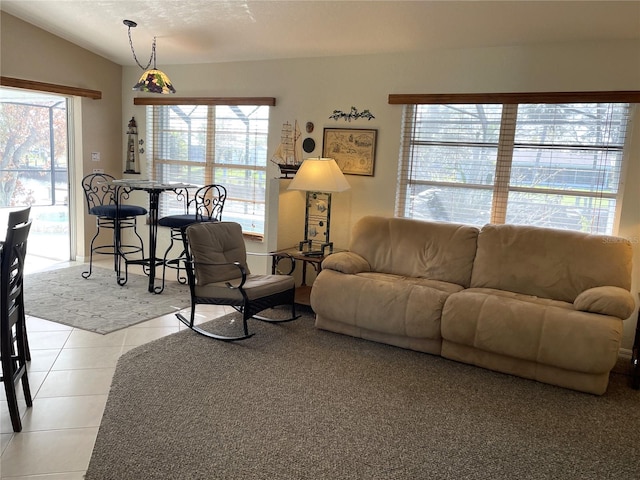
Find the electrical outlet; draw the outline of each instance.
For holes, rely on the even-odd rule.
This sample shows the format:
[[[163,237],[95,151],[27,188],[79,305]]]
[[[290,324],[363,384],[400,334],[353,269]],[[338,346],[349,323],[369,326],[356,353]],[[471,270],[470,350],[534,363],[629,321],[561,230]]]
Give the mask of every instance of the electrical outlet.
[[[94,168],[93,171],[94,174],[102,174],[104,173],[104,169],[96,168]]]
[[[93,152],[92,151],[91,156],[92,161],[96,162],[100,161],[100,152]]]

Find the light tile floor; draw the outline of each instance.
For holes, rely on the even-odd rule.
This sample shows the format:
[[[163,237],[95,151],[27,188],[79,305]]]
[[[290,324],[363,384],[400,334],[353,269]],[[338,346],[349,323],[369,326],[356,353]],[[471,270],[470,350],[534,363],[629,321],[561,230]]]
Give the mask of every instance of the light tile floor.
[[[2,391],[0,403],[0,480],[71,480],[82,479],[88,466],[118,358],[124,353],[135,347],[186,328],[171,313],[106,335],[97,334],[32,317],[27,317],[27,328],[32,358],[28,373],[33,399],[33,408],[26,409],[23,396],[20,407],[23,424],[23,432],[13,433],[5,395]],[[207,320],[234,311],[229,307],[209,306],[203,313],[201,320]]]

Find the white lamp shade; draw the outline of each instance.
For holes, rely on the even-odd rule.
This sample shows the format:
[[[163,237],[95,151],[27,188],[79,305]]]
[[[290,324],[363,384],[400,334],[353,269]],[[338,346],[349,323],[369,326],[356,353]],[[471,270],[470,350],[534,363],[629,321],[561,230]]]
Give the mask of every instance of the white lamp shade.
[[[309,158],[304,160],[288,188],[291,190],[298,190],[320,192],[341,192],[349,189],[350,186],[334,159],[330,158]]]

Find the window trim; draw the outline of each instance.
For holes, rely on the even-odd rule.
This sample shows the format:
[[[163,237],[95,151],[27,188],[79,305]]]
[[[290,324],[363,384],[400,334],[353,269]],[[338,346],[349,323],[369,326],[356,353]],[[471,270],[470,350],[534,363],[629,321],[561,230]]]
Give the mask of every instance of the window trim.
[[[84,97],[97,100],[102,98],[102,91],[85,89],[81,88],[47,83],[2,76],[0,76],[0,86],[19,88],[63,95]]]
[[[268,106],[276,106],[276,101],[275,97],[134,97],[134,105],[153,106],[182,105],[212,105],[235,106],[245,105]]]
[[[426,104],[488,104],[563,103],[640,103],[640,91],[630,90],[628,91],[596,91],[574,92],[532,92],[510,93],[479,93],[457,94],[389,94],[388,103],[393,105]]]

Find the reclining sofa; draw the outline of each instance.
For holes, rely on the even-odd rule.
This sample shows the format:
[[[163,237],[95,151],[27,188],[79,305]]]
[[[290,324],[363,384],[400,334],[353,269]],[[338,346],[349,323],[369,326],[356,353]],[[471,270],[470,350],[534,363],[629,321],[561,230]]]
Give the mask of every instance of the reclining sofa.
[[[519,225],[485,225],[481,229],[468,225],[369,216],[363,218],[354,226],[348,251],[335,253],[326,258],[312,288],[311,305],[316,314],[316,327],[331,331],[437,355],[454,360],[563,387],[601,395],[606,391],[610,372],[617,360],[623,329],[623,320],[631,315],[636,305],[630,292],[632,248],[629,241],[616,237]]]

